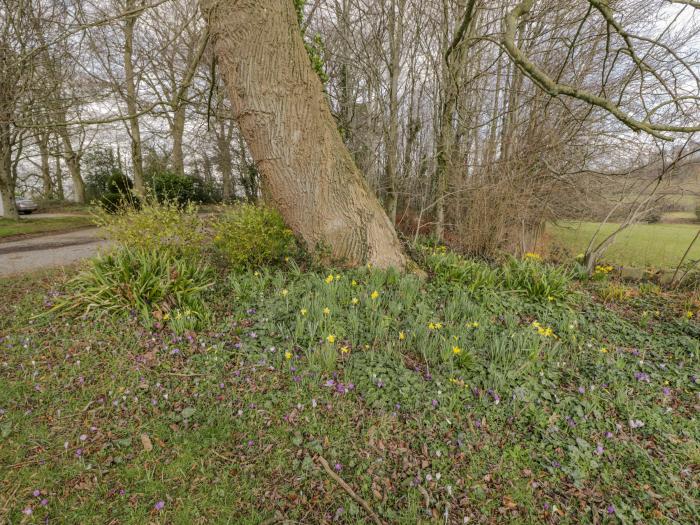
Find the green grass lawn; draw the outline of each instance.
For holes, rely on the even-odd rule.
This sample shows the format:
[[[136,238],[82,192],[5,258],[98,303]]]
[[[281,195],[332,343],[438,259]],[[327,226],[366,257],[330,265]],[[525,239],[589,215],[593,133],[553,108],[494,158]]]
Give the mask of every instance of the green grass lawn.
[[[75,216],[64,216],[52,218],[39,218],[23,217],[18,221],[0,218],[0,238],[23,234],[30,234],[52,232],[93,225],[90,217],[86,215],[77,215]]]
[[[605,261],[618,265],[639,268],[653,267],[658,268],[675,268],[698,230],[700,225],[684,224],[637,224],[622,232],[603,257]],[[568,249],[574,256],[583,252],[598,227],[598,223],[588,222],[563,222],[558,225],[549,225],[548,231],[556,241]],[[689,254],[689,259],[700,259],[700,240],[694,246]],[[613,224],[605,224],[600,233],[604,235],[611,232],[618,226]]]
[[[211,313],[202,329],[177,335],[157,322],[148,330],[128,308],[111,316],[48,313],[51,305],[65,297],[59,275],[0,281],[0,521],[12,523],[263,523],[371,523],[368,513],[321,464],[323,460],[386,523],[559,523],[695,523],[699,512],[700,420],[697,416],[700,324],[684,315],[693,298],[657,292],[635,293],[621,307],[598,303],[595,288],[608,283],[581,284],[562,301],[530,300],[521,292],[461,286],[456,273],[427,280],[381,271],[302,272],[293,268],[220,275],[205,300]]]

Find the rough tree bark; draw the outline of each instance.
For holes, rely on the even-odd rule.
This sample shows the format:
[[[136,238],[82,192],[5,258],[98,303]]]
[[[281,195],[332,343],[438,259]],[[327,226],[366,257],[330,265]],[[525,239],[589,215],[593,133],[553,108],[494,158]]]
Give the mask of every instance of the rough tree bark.
[[[380,267],[405,267],[407,260],[393,226],[376,197],[372,194],[342,141],[324,95],[321,82],[311,66],[301,36],[292,0],[205,0],[202,6],[239,125],[274,204],[297,235],[305,241],[310,249],[328,250],[331,257],[353,265],[367,262]]]

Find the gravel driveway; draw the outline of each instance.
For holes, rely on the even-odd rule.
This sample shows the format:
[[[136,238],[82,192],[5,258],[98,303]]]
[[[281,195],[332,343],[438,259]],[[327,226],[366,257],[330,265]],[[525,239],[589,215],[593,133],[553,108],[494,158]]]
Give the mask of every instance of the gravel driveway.
[[[0,277],[6,277],[43,269],[66,266],[82,259],[89,258],[97,254],[99,250],[107,248],[111,243],[101,238],[97,228],[91,228],[65,233],[49,234],[22,240],[0,243]]]

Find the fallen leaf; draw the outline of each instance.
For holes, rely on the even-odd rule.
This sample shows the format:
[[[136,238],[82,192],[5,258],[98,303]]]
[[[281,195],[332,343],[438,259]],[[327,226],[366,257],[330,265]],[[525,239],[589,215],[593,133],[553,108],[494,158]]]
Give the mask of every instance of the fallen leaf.
[[[140,437],[143,447],[146,452],[149,452],[153,450],[153,445],[149,436],[145,433],[142,433]]]

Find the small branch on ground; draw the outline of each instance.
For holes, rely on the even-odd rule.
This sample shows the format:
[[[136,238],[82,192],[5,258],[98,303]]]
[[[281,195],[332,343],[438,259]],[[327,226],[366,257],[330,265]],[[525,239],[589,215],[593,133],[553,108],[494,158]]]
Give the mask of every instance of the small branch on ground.
[[[335,481],[359,504],[363,507],[377,525],[383,525],[383,523],[377,514],[372,509],[367,502],[354,492],[354,490],[341,478],[334,472],[327,461],[320,455],[316,457],[330,477]]]

